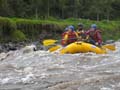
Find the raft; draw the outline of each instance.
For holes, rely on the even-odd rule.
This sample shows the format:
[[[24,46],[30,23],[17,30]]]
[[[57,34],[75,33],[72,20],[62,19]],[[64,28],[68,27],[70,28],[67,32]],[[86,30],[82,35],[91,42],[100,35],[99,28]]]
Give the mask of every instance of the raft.
[[[54,52],[59,49],[59,53],[62,54],[70,54],[81,53],[85,53],[92,52],[98,54],[106,54],[107,53],[107,49],[103,46],[102,47],[98,47],[89,43],[87,43],[79,41],[80,42],[75,42],[70,44],[65,47],[61,47],[58,45],[59,46],[55,46],[49,49],[50,52]]]

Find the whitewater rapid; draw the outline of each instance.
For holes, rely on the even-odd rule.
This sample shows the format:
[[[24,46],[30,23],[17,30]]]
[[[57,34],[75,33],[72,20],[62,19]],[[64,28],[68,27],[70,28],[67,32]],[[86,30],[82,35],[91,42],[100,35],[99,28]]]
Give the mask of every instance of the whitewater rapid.
[[[100,54],[102,55],[92,53],[88,53],[68,54],[63,55],[55,54],[51,53],[47,51],[35,51],[23,49],[6,53],[1,53],[0,56],[0,90],[120,90],[120,42],[115,42],[116,47],[116,51],[111,51],[107,54]]]

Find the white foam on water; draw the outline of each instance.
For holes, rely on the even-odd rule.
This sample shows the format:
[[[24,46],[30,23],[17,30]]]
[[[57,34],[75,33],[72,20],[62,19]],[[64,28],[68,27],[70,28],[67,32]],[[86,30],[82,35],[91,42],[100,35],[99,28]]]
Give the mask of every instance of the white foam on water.
[[[115,90],[108,87],[103,87],[99,90]]]
[[[36,89],[43,90],[49,88],[47,87],[52,87],[56,90],[56,89],[56,86],[59,86],[64,87],[63,90],[67,89],[69,87],[70,90],[72,90],[72,88],[75,88],[75,90],[78,88],[81,90],[88,90],[89,87],[90,89],[91,90],[114,90],[118,87],[120,87],[120,77],[119,79],[120,73],[120,67],[119,69],[120,63],[120,56],[119,58],[120,52],[120,42],[116,42],[115,44],[117,48],[117,50],[103,55],[99,55],[92,53],[84,53],[70,54],[60,55],[55,53],[51,53],[47,51],[33,51],[33,47],[26,47],[23,49],[12,52],[5,53],[1,53],[0,56],[0,85],[16,85],[22,84],[23,86],[26,84],[30,85],[32,84],[34,89]],[[81,82],[87,80],[91,80],[90,83],[86,81],[85,84]],[[97,80],[96,77],[100,77],[99,76],[103,77]],[[79,83],[73,82],[77,79]],[[118,78],[113,76],[118,75]],[[27,86],[28,90],[31,88]],[[35,86],[37,82],[38,86]],[[92,80],[91,78],[95,78],[95,79]],[[62,90],[61,88],[57,90]],[[108,78],[109,76],[109,79],[105,79]],[[94,85],[95,87],[92,86]]]

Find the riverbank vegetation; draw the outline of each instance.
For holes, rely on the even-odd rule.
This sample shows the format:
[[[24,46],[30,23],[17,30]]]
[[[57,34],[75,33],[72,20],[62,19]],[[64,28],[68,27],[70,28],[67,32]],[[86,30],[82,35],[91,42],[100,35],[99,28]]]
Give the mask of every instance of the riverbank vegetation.
[[[64,30],[64,28],[68,25],[74,25],[76,28],[77,30],[77,24],[79,23],[83,23],[85,27],[86,30],[89,29],[90,25],[94,23],[96,23],[98,26],[102,31],[103,39],[105,40],[109,39],[113,39],[115,40],[119,39],[120,33],[120,26],[119,21],[109,21],[109,22],[105,20],[97,21],[94,20],[80,19],[71,18],[63,20],[61,19],[50,18],[49,20],[40,20],[42,19],[34,20],[30,19],[14,18],[10,18],[0,17],[0,40],[1,42],[14,41],[19,41],[31,39],[29,40],[43,39],[41,40],[48,38],[60,38],[61,34]]]
[[[103,38],[104,40],[111,39],[117,40],[119,38],[120,34],[120,24],[119,26],[120,20],[120,0],[0,0],[0,42],[18,41],[29,40],[42,40],[48,38],[60,38],[60,36],[64,29],[67,25],[74,25],[76,28],[78,23],[83,23],[85,26],[85,30],[89,29],[90,25],[94,23],[96,23],[98,26],[102,31]]]

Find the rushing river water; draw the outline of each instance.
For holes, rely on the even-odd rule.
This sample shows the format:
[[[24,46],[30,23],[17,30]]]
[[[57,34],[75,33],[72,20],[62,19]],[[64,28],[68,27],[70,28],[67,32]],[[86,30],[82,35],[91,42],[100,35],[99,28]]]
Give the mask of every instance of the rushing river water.
[[[89,53],[69,54],[63,55],[53,54],[46,51],[40,51],[32,52],[28,51],[28,52],[23,49],[16,51],[7,53],[1,53],[0,56],[0,90],[120,90],[120,42],[116,42],[115,44],[117,48],[117,50],[113,52],[109,52],[108,54],[97,55],[93,53]]]

